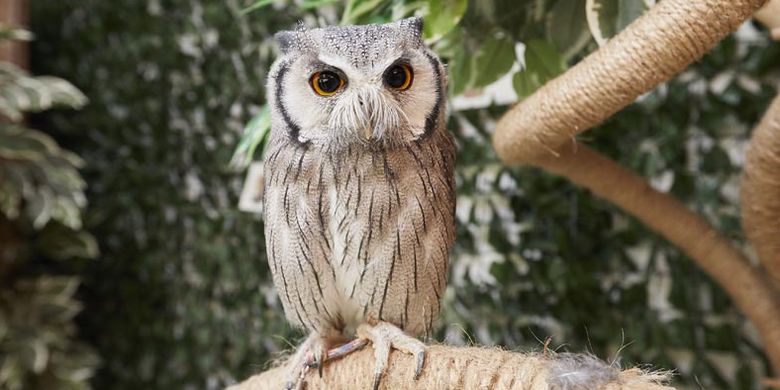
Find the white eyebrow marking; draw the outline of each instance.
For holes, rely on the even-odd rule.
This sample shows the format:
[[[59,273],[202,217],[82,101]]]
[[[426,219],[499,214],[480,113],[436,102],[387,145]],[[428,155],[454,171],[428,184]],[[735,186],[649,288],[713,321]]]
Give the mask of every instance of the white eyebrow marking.
[[[317,58],[320,61],[326,64],[337,68],[341,70],[346,73],[349,72],[354,72],[357,70],[348,62],[343,60],[340,56],[330,55],[327,53],[320,53]]]

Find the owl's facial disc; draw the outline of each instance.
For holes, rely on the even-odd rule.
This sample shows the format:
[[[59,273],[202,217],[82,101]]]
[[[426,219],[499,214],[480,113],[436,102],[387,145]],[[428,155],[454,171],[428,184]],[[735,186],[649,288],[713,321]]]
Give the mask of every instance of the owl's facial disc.
[[[332,109],[326,123],[330,133],[337,136],[341,139],[347,141],[352,137],[358,137],[361,142],[386,141],[392,136],[391,131],[397,131],[409,125],[405,120],[403,111],[396,98],[383,83],[383,75],[377,72],[369,73],[352,70],[346,72],[353,75],[348,86],[337,96],[333,96]]]
[[[340,143],[358,142],[363,143],[404,144],[415,140],[425,133],[432,112],[440,105],[441,82],[438,61],[431,61],[425,52],[407,51],[394,55],[388,60],[368,66],[355,66],[338,55],[320,54],[310,66],[309,89],[312,97],[327,109],[321,113],[319,126],[322,130],[322,135]]]
[[[410,19],[384,25],[335,27],[282,33],[278,38],[284,53],[279,65],[281,76],[276,76],[276,112],[283,125],[299,131],[288,131],[300,142],[314,142],[319,144],[346,145],[354,143],[384,145],[400,145],[413,142],[436,128],[444,103],[445,77],[441,63],[423,44],[421,38],[422,25],[420,19]]]

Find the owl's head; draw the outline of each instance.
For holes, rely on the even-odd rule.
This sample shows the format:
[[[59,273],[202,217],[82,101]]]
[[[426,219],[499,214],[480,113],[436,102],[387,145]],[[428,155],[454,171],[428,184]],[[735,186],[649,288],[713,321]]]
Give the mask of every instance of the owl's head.
[[[268,85],[269,102],[272,108],[273,131],[284,131],[297,142],[333,146],[345,146],[355,144],[391,147],[404,145],[434,132],[443,120],[446,75],[440,61],[422,42],[422,18],[411,18],[388,24],[301,29],[277,33],[276,38],[282,54],[271,69]]]

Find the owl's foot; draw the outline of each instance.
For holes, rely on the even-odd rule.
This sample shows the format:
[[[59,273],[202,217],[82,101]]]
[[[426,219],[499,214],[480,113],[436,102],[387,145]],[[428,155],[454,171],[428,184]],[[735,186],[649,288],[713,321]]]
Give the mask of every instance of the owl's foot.
[[[314,356],[310,356],[306,364],[308,368],[318,368],[321,372],[323,363],[332,360],[338,359],[363,348],[369,341],[365,339],[358,338],[338,346],[327,351],[323,360],[316,360]]]
[[[299,390],[303,388],[304,378],[306,372],[311,366],[319,368],[321,376],[323,362],[326,356],[326,346],[325,341],[322,336],[316,333],[312,333],[307,338],[298,348],[295,354],[290,358],[286,364],[286,375],[287,381],[285,386],[285,390]]]
[[[415,338],[404,333],[401,329],[387,322],[380,322],[374,326],[366,324],[360,325],[357,330],[357,334],[359,338],[368,339],[373,343],[375,362],[373,389],[378,390],[381,378],[387,367],[391,348],[410,354],[416,357],[416,368],[413,378],[417,381],[422,371],[425,360],[425,344]]]

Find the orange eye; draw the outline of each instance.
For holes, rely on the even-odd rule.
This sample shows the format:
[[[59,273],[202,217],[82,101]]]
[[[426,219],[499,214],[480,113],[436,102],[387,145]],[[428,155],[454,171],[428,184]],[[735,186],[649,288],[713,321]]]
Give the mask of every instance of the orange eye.
[[[392,88],[401,91],[408,89],[411,85],[413,80],[413,72],[411,67],[407,64],[397,64],[390,67],[386,70],[383,78],[386,84]]]
[[[316,93],[321,96],[332,96],[344,86],[345,82],[337,73],[330,71],[323,71],[321,72],[317,72],[312,75],[310,79],[310,84],[315,92]]]

